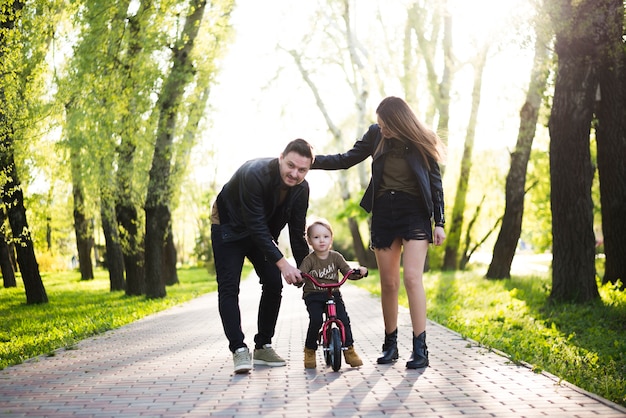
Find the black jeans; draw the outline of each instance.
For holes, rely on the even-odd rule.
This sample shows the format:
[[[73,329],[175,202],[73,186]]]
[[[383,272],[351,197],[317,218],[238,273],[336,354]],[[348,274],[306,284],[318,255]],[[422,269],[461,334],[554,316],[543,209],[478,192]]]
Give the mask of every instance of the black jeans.
[[[323,323],[323,314],[328,297],[326,292],[312,292],[305,295],[304,299],[309,315],[309,325],[305,341],[305,347],[311,349],[316,350],[318,345],[317,341],[320,329]],[[336,306],[337,317],[344,325],[346,338],[345,345],[349,347],[353,344],[353,337],[351,329],[350,320],[345,307],[342,297],[340,293],[333,293]]]
[[[246,257],[250,260],[260,281],[261,287],[261,294],[257,321],[258,331],[254,339],[256,348],[260,348],[265,344],[270,344],[273,337],[282,299],[282,279],[280,271],[275,264],[267,261],[263,253],[254,245],[253,241],[249,238],[231,242],[223,242],[220,225],[212,225],[211,231],[212,243],[218,287],[218,306],[225,334],[229,342],[229,349],[233,352],[239,348],[248,346],[244,342],[245,337],[241,327],[241,314],[239,304],[239,296],[241,275],[244,261]]]

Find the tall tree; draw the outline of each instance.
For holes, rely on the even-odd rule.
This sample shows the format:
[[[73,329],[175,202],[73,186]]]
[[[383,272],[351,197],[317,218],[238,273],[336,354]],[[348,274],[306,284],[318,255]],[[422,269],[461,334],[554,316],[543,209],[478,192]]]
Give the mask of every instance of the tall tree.
[[[124,271],[124,257],[115,210],[114,155],[107,153],[101,157],[100,172],[98,176],[99,181],[100,211],[100,216],[105,242],[106,253],[105,266],[109,273],[110,287],[111,291],[125,290],[126,286]]]
[[[188,201],[187,196],[182,196],[182,191],[180,185],[184,184],[184,178],[189,174],[191,153],[197,143],[206,111],[211,89],[216,77],[218,69],[216,64],[225,51],[232,38],[232,27],[230,23],[230,19],[234,4],[234,0],[227,0],[220,3],[214,2],[212,7],[206,9],[203,19],[203,26],[194,47],[193,54],[195,78],[193,91],[185,101],[185,109],[180,112],[187,119],[175,145],[171,177],[171,182],[173,186],[171,204],[173,212],[180,204],[183,197]],[[164,250],[164,272],[166,285],[171,285],[178,282],[176,266],[178,258],[178,252],[174,242],[171,221],[167,235],[167,241]]]
[[[433,4],[429,2],[414,2],[407,11],[407,31],[404,38],[404,69],[405,73],[402,78],[403,86],[408,103],[417,106],[418,102],[416,86],[418,73],[416,64],[418,60],[412,57],[418,50],[425,66],[427,85],[434,106],[429,106],[425,119],[427,124],[432,125],[435,117],[438,116],[437,131],[447,145],[447,133],[449,129],[450,97],[450,90],[456,67],[455,59],[453,54],[452,17],[448,10],[447,0],[441,0]],[[437,60],[440,54],[443,61],[438,65]],[[413,46],[413,38],[417,39],[417,45]],[[437,70],[439,66],[443,69],[439,75]],[[427,32],[426,28],[431,28]]]
[[[511,155],[510,169],[506,179],[505,194],[505,209],[499,234],[494,247],[492,260],[486,274],[486,278],[506,278],[510,277],[511,266],[521,233],[526,191],[526,174],[537,123],[549,72],[548,66],[550,55],[549,50],[552,33],[543,25],[535,24],[535,52],[531,74],[525,102],[520,111],[520,123],[516,145]]]
[[[26,114],[27,102],[26,91],[34,76],[35,69],[43,60],[41,45],[36,39],[30,42],[21,31],[27,25],[24,8],[24,2],[15,0],[6,2],[0,10],[0,178],[0,196],[5,207],[16,248],[18,265],[24,282],[27,302],[29,304],[48,302],[48,298],[41,278],[26,214],[23,192],[15,160],[16,130],[18,120],[26,121],[18,118],[18,110]],[[36,17],[40,9],[36,9],[31,15]]]
[[[74,176],[84,184],[85,206],[90,209],[90,216],[94,216],[98,196],[102,221],[107,251],[107,261],[112,290],[125,288],[128,295],[143,295],[143,254],[141,246],[143,234],[137,208],[143,203],[135,189],[137,182],[146,182],[147,171],[141,163],[147,159],[136,158],[143,150],[138,144],[147,143],[142,136],[148,131],[150,109],[153,104],[149,96],[158,76],[156,60],[145,57],[156,49],[155,34],[146,34],[143,28],[155,13],[150,7],[151,2],[144,1],[132,8],[130,0],[119,0],[105,3],[95,0],[87,0],[82,3],[80,13],[75,13],[77,30],[80,34],[69,63],[66,79],[60,81],[59,97],[68,106],[65,128],[71,155],[80,156]],[[120,274],[126,268],[127,284]]]
[[[624,4],[622,0],[603,0],[596,9],[605,24],[598,29],[600,60],[598,72],[599,88],[597,107],[598,122],[596,131],[597,149],[597,161],[599,174],[603,240],[605,257],[605,272],[601,281],[615,283],[621,278],[622,286],[626,286],[626,227],[626,165],[624,161],[626,150],[626,51],[623,34]]]
[[[322,13],[323,17],[319,22],[327,22],[328,26],[320,32],[339,48],[330,52],[333,57],[330,61],[333,65],[337,65],[345,74],[345,80],[353,96],[357,115],[356,120],[356,136],[361,135],[365,131],[366,119],[366,105],[369,94],[369,89],[367,69],[368,57],[362,53],[363,49],[352,27],[350,5],[350,0],[330,1],[329,7],[325,7]],[[325,120],[333,138],[333,142],[338,149],[342,149],[344,141],[344,132],[335,122],[329,111],[326,101],[322,96],[311,72],[304,64],[306,41],[301,51],[292,50],[288,51],[292,57],[304,81],[310,89],[315,99],[316,104]],[[346,211],[349,229],[352,237],[353,246],[356,257],[360,264],[374,269],[376,265],[375,256],[364,243],[357,219],[350,211]],[[347,172],[340,172],[338,181],[342,199],[346,205],[350,206],[351,196]],[[368,179],[362,163],[358,168],[360,188],[365,189],[367,185]],[[336,25],[336,20],[341,20],[342,26]]]
[[[456,191],[452,215],[449,222],[449,232],[446,241],[444,258],[442,268],[449,270],[457,269],[460,260],[459,254],[466,202],[469,180],[472,164],[472,155],[474,146],[476,123],[480,105],[483,74],[489,48],[489,44],[485,43],[479,52],[474,63],[474,73],[471,110],[464,145],[464,150],[461,161],[461,169]]]
[[[155,70],[148,65],[152,53],[156,47],[150,23],[154,21],[156,12],[151,0],[141,0],[135,13],[126,17],[115,17],[116,28],[127,34],[127,46],[121,48],[116,55],[119,65],[115,67],[115,75],[119,79],[121,90],[126,93],[121,97],[119,105],[123,109],[115,134],[121,139],[117,151],[117,163],[115,200],[115,211],[119,229],[119,235],[123,253],[126,276],[126,295],[141,295],[145,293],[144,240],[143,218],[140,216],[139,209],[143,203],[142,188],[142,179],[138,177],[138,173],[143,174],[143,170],[137,170],[143,154],[141,144],[148,141],[148,135],[151,131],[148,122],[137,120],[137,116],[151,111],[149,102],[150,90],[155,88],[154,84],[158,76]],[[127,27],[123,25],[123,20],[128,22]]]
[[[112,291],[125,290],[126,286],[124,275],[123,250],[121,245],[117,223],[115,217],[115,210],[112,191],[105,191],[101,192],[100,211],[103,232],[105,236],[106,256],[106,267],[109,271],[110,289]]]
[[[171,219],[170,207],[172,191],[171,179],[172,149],[179,109],[186,88],[193,79],[193,63],[190,58],[192,49],[197,36],[206,6],[206,0],[192,0],[189,5],[189,11],[186,17],[184,27],[176,44],[173,49],[172,64],[170,72],[165,80],[156,105],[159,116],[153,156],[145,205],[146,221],[145,252],[146,296],[150,298],[158,298],[166,296],[165,284],[162,267],[163,252]]]
[[[101,223],[105,239],[106,253],[106,267],[109,273],[110,291],[126,290],[124,250],[120,234],[116,211],[116,187],[115,183],[118,141],[112,147],[110,137],[120,138],[117,116],[117,110],[127,109],[128,98],[140,93],[123,89],[124,93],[117,95],[108,95],[104,101],[115,115],[112,121],[98,125],[97,130],[103,139],[95,157],[99,161],[97,173]],[[100,35],[106,38],[106,52],[107,62],[103,65],[110,70],[104,72],[105,76],[115,79],[115,83],[105,83],[114,89],[123,84],[124,77],[120,75],[120,69],[130,64],[120,58],[124,51],[124,35],[128,30],[126,22],[133,18],[129,14],[130,0],[118,1],[110,16],[110,21],[105,22],[107,30]],[[136,38],[125,43],[140,42]],[[127,167],[122,168],[118,166],[119,170],[128,169]],[[123,103],[121,109],[116,105]],[[137,34],[130,32],[129,37]],[[123,111],[120,116],[125,120]]]
[[[596,59],[594,41],[596,25],[600,25],[597,0],[585,0],[574,3],[567,0],[553,0],[551,11],[556,35],[555,51],[558,56],[558,67],[552,109],[549,121],[553,255],[552,269],[553,273],[551,299],[563,301],[581,302],[597,299],[599,295],[595,279],[595,239],[593,229],[593,203],[591,197],[591,190],[593,175],[589,140],[596,86],[594,63]]]
[[[82,159],[80,155],[81,150],[77,146],[71,147],[71,155],[70,160],[72,177],[74,226],[78,257],[79,266],[79,270],[81,274],[81,280],[90,280],[94,278],[92,258],[92,253],[94,246],[92,220],[86,207],[81,169],[81,163]]]

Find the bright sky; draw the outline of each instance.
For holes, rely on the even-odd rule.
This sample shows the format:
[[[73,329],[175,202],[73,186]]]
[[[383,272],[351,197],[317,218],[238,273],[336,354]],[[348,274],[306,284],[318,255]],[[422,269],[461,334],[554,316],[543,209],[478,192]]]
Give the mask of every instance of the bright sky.
[[[195,158],[205,160],[207,151],[217,146],[218,183],[223,184],[241,163],[252,158],[278,156],[288,141],[300,136],[312,143],[317,150],[321,150],[332,139],[325,122],[316,106],[310,90],[303,82],[291,58],[283,51],[277,50],[276,45],[297,48],[296,43],[310,27],[309,19],[316,5],[316,1],[268,0],[239,0],[233,16],[236,38],[223,62],[221,74],[211,96],[211,125]],[[476,147],[510,147],[515,143],[519,121],[518,117],[529,75],[533,53],[514,45],[491,57],[484,75],[482,99],[476,136]],[[453,26],[458,33],[468,33],[465,37],[455,40],[456,54],[471,53],[472,47],[459,44],[484,37],[493,22],[502,24],[507,13],[527,5],[530,0],[449,0],[454,17]],[[469,115],[468,99],[472,86],[472,72],[468,69],[456,75],[451,121],[450,148],[461,147]],[[403,0],[359,0],[355,13],[358,37],[366,30],[360,28],[374,20],[373,10],[384,5],[383,12],[390,14],[394,9],[403,10]],[[311,184],[313,197],[325,194],[323,185],[329,178],[327,173],[313,171],[307,178]],[[347,117],[355,110],[351,107],[337,118]],[[378,99],[369,102],[370,108],[375,108]],[[397,20],[402,23],[404,14],[398,13]],[[401,94],[390,90],[384,95]],[[325,97],[332,104],[336,97]],[[346,143],[352,143],[355,138],[347,138]]]

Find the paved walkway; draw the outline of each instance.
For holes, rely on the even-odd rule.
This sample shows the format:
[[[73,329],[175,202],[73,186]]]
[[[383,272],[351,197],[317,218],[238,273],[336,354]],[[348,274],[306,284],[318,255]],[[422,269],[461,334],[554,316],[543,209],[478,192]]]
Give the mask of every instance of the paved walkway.
[[[372,417],[386,415],[397,417],[544,417],[626,417],[626,409],[567,384],[559,384],[558,379],[546,374],[536,374],[526,368],[510,364],[507,359],[463,339],[458,334],[431,322],[427,329],[431,366],[423,371],[405,369],[411,345],[408,312],[401,310],[399,331],[400,359],[395,365],[380,366],[376,364],[382,341],[382,323],[379,300],[348,283],[342,290],[352,320],[356,347],[365,363],[360,369],[344,365],[338,373],[326,368],[318,349],[318,370],[304,370],[303,365],[303,344],[307,322],[306,311],[298,288],[287,286],[273,347],[289,361],[287,367],[257,367],[248,375],[235,375],[218,315],[216,294],[209,294],[103,335],[83,341],[72,350],[59,350],[55,356],[41,358],[0,371],[0,417],[6,417],[272,417]],[[244,314],[243,328],[250,346],[254,335],[259,291],[257,280],[251,278],[242,282],[241,303]]]

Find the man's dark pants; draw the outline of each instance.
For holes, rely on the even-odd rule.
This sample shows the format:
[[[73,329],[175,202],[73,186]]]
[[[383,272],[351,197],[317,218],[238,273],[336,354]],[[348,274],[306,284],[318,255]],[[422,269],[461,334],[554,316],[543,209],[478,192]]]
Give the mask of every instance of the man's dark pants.
[[[241,315],[239,305],[239,295],[241,275],[244,261],[246,257],[250,260],[260,280],[262,288],[257,321],[258,331],[254,339],[256,348],[260,348],[265,344],[270,344],[274,334],[282,297],[282,279],[280,271],[274,263],[267,261],[264,255],[255,245],[250,237],[230,242],[223,242],[221,231],[221,226],[213,224],[211,231],[212,243],[218,287],[218,301],[219,311],[226,336],[229,342],[229,348],[233,353],[236,349],[247,346],[244,342],[244,334],[241,327]]]

